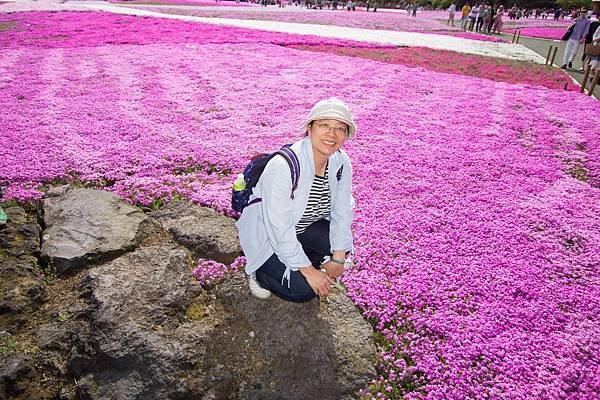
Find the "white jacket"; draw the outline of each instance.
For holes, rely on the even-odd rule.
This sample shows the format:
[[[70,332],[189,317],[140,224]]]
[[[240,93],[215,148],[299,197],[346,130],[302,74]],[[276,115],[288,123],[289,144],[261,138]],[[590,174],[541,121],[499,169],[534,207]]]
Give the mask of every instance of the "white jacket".
[[[258,269],[275,253],[286,268],[282,281],[287,278],[289,286],[290,272],[311,264],[296,236],[295,227],[304,213],[315,174],[312,146],[310,138],[306,137],[290,146],[299,158],[300,171],[298,186],[294,193],[294,199],[290,198],[292,185],[289,165],[283,157],[277,155],[268,163],[249,200],[260,197],[262,201],[246,207],[237,223],[241,245],[247,260],[245,270],[247,274],[252,274]],[[330,237],[331,250],[353,251],[353,239],[351,231],[351,224],[353,217],[354,200],[352,196],[352,169],[350,160],[346,152],[339,150],[329,157],[328,173],[331,194]],[[339,183],[336,175],[343,165],[342,175]]]

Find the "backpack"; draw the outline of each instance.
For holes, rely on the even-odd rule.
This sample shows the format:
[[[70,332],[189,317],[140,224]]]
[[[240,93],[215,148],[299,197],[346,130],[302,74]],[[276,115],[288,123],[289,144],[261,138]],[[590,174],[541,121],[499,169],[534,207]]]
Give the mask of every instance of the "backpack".
[[[249,198],[252,194],[252,190],[258,182],[266,166],[271,159],[278,155],[282,156],[287,162],[290,168],[292,187],[290,198],[294,200],[294,192],[298,185],[300,170],[298,157],[288,144],[284,146],[279,150],[272,153],[260,154],[252,158],[245,168],[243,174],[246,187],[241,190],[232,189],[232,209],[240,213],[248,206],[262,201],[262,198],[256,198],[249,202]]]

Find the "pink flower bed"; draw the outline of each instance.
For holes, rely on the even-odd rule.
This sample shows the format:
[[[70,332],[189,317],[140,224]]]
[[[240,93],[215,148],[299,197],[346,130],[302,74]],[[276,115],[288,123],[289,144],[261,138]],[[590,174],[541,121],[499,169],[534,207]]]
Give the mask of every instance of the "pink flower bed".
[[[40,184],[58,180],[78,180],[81,184],[102,187],[141,203],[180,195],[227,212],[231,174],[240,170],[255,151],[270,150],[301,136],[298,127],[314,101],[335,94],[350,103],[360,128],[356,138],[346,144],[354,165],[356,267],[343,277],[350,297],[376,327],[380,358],[380,378],[370,387],[374,397],[403,399],[530,398],[592,399],[600,396],[599,276],[600,250],[600,119],[573,117],[599,115],[600,102],[579,93],[506,83],[345,56],[303,51],[274,44],[282,35],[264,33],[242,43],[228,40],[240,31],[225,27],[212,37],[214,26],[144,18],[153,31],[120,31],[132,44],[88,43],[95,30],[110,36],[113,22],[124,17],[97,13],[0,15],[0,23],[18,17],[20,29],[3,32],[0,54],[1,86],[0,179],[11,179],[6,198],[32,199],[39,195]],[[71,23],[68,47],[53,39],[43,47],[31,38],[40,26],[48,26],[47,38],[56,35],[55,26],[65,29]],[[199,279],[220,279],[219,265],[200,261]],[[195,35],[197,41],[165,42],[160,26],[167,37],[176,28],[183,38]]]
[[[292,47],[305,50],[339,54],[345,56],[365,58],[389,63],[400,64],[411,67],[420,67],[439,72],[465,75],[490,79],[496,81],[543,86],[552,89],[565,89],[579,92],[580,86],[572,81],[569,76],[554,68],[525,62],[499,59],[496,58],[465,54],[443,50],[438,50],[419,47],[382,48],[359,48],[344,46],[318,45],[300,45]]]
[[[520,28],[521,36],[540,38],[547,39],[560,40],[566,31],[568,27],[557,28],[539,27],[541,28],[532,27],[530,28]],[[509,33],[514,33],[515,29],[507,29],[506,32]]]
[[[422,18],[417,19],[402,13],[388,12],[369,13],[360,11],[350,12],[343,9],[335,10],[319,10],[273,11],[258,9],[254,11],[220,10],[195,10],[176,8],[159,9],[139,6],[137,8],[171,14],[234,19],[274,21],[315,24],[382,30],[418,32],[425,33],[448,34],[475,40],[498,42],[503,42],[501,38],[473,33],[465,33],[458,27],[447,26],[434,20]]]
[[[129,44],[140,45],[158,43],[188,44],[201,43],[268,43],[282,45],[311,44],[332,44],[349,45],[357,47],[383,47],[362,42],[324,38],[316,36],[300,35],[267,32],[258,30],[189,23],[180,21],[97,12],[67,12],[49,13],[23,12],[0,16],[0,20],[17,25],[0,36],[0,48],[5,49],[27,47],[53,48],[58,47],[90,47],[108,44]],[[80,19],[78,24],[73,23],[74,18]],[[45,19],[39,16],[52,16]],[[94,29],[100,25],[103,29]],[[195,29],[198,25],[202,29]]]
[[[245,6],[243,7],[252,6],[256,6],[258,5],[253,3],[247,2],[239,2],[224,0],[217,1],[213,0],[130,0],[132,1],[124,0],[107,0],[111,3],[123,4],[127,5],[138,4],[149,4],[172,5],[200,6],[219,6],[234,7]]]
[[[573,21],[570,19],[562,19],[555,21],[552,19],[532,19],[534,18],[515,20],[511,20],[505,17],[504,25],[510,28],[514,27],[529,28],[535,28],[550,27],[561,28],[566,29]]]

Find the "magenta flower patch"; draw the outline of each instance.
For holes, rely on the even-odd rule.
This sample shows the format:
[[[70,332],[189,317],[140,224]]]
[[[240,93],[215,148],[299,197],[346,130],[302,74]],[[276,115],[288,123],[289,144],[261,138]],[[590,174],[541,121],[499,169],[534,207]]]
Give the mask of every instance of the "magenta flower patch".
[[[375,327],[380,358],[378,379],[367,389],[377,398],[430,399],[500,398],[513,399],[591,399],[600,397],[600,308],[599,270],[600,260],[600,118],[600,102],[580,93],[441,72],[337,54],[303,51],[282,44],[318,45],[317,38],[236,29],[147,18],[124,17],[101,13],[26,13],[0,16],[0,22],[17,21],[16,26],[0,35],[0,154],[0,180],[11,181],[5,193],[7,199],[31,200],[42,195],[45,185],[68,182],[111,190],[133,202],[150,205],[183,196],[227,214],[232,175],[240,171],[254,153],[268,151],[302,137],[300,127],[310,107],[319,99],[337,95],[351,105],[359,128],[356,138],[346,144],[354,170],[356,266],[342,279],[352,300]],[[211,284],[233,268],[200,259],[195,275],[204,284]]]

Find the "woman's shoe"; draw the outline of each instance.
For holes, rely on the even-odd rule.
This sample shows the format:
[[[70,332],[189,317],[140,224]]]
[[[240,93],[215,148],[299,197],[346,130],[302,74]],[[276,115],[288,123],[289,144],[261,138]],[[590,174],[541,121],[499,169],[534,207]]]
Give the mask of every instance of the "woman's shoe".
[[[249,288],[252,294],[256,297],[260,299],[266,299],[270,297],[271,293],[269,290],[262,288],[256,278],[256,277],[255,273],[254,273],[250,275],[249,280]]]

